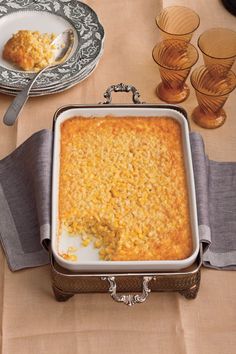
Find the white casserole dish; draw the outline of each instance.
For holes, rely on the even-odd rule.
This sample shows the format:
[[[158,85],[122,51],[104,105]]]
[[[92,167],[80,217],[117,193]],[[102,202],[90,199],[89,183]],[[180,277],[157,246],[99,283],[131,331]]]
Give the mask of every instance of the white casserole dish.
[[[188,123],[186,118],[180,111],[170,107],[162,106],[141,104],[143,105],[99,105],[77,106],[66,107],[62,108],[56,113],[54,123],[53,167],[52,188],[52,238],[51,243],[53,255],[57,263],[63,267],[72,271],[79,272],[101,272],[111,273],[114,272],[144,272],[167,271],[175,271],[183,269],[193,264],[199,252],[199,240],[197,218],[197,214],[194,179],[191,154]],[[190,211],[190,217],[193,246],[193,251],[190,257],[182,260],[142,261],[105,261],[99,260],[98,251],[91,246],[85,247],[80,246],[80,237],[69,237],[64,231],[59,239],[57,235],[58,209],[59,179],[60,163],[60,127],[63,122],[68,119],[75,116],[89,117],[103,117],[107,115],[111,115],[116,117],[123,116],[136,116],[145,117],[154,116],[158,117],[165,116],[171,117],[179,122],[181,126],[185,168],[186,174]],[[77,261],[72,261],[66,260],[59,255],[58,252],[63,253],[69,246],[73,246],[79,249],[75,254],[79,257]]]

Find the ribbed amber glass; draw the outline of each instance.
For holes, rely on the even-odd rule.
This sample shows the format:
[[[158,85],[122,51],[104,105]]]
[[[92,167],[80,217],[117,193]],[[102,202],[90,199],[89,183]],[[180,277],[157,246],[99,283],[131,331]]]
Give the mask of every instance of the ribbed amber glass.
[[[219,80],[219,78],[213,75],[211,70],[204,66],[202,66],[195,69],[192,73],[190,78],[192,86],[194,87],[197,99],[199,105],[195,108],[192,114],[192,117],[196,124],[202,127],[210,129],[216,128],[224,124],[226,118],[226,114],[223,107],[227,99],[236,86],[236,78],[235,74],[231,71],[228,72],[225,77]]]
[[[163,9],[160,14],[156,17],[156,21],[157,25],[160,30],[163,39],[174,39],[183,40],[189,42],[191,39],[194,32],[198,27],[200,23],[200,19],[197,13],[196,13],[191,9],[186,7],[178,6],[172,6]]]
[[[232,30],[224,28],[212,28],[202,33],[198,40],[198,46],[202,53],[205,65],[211,70],[211,74],[215,76],[222,77],[226,75],[231,68],[234,63],[236,56],[236,32]]]
[[[153,50],[153,58],[158,65],[162,82],[158,85],[157,90],[157,96],[162,100],[169,103],[178,103],[184,101],[188,97],[189,93],[189,88],[185,82],[190,72],[192,66],[197,62],[198,58],[198,53],[195,47],[191,44],[181,40],[164,40],[156,45]]]

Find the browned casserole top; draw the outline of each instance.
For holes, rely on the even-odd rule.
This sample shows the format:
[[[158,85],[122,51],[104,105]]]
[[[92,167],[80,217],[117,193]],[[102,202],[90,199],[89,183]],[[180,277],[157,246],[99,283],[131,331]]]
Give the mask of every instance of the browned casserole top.
[[[64,122],[61,127],[60,183],[59,184],[59,235],[63,227],[67,230],[71,236],[82,237],[84,247],[91,242],[99,249],[100,258],[106,260],[175,260],[187,258],[192,253],[192,243],[183,153],[180,124],[173,119],[166,117],[149,117],[144,119],[139,117],[107,117],[89,119],[78,117],[74,117]],[[64,258],[69,258],[68,254],[63,254]]]

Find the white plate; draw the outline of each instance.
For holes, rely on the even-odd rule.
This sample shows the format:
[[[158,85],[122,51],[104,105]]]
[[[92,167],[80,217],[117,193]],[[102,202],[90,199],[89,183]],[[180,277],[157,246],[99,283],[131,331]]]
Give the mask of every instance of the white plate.
[[[110,106],[104,106],[69,108],[62,111],[57,118],[55,123],[53,155],[53,176],[52,199],[52,248],[53,254],[57,262],[62,266],[73,271],[82,272],[124,272],[169,271],[176,271],[190,266],[195,260],[199,251],[199,240],[197,218],[197,214],[194,179],[190,146],[188,125],[184,115],[173,109],[167,109],[145,105],[140,105],[128,107]],[[153,116],[157,117],[164,116],[169,116],[176,120],[180,123],[182,131],[182,138],[184,153],[185,166],[187,181],[190,211],[190,215],[193,243],[193,252],[191,256],[182,260],[150,261],[103,261],[98,259],[98,253],[92,246],[86,248],[80,247],[80,242],[79,238],[68,238],[66,233],[63,233],[59,241],[56,235],[57,226],[58,204],[59,179],[60,163],[60,125],[69,118],[77,115],[88,118],[96,115],[96,117],[109,115],[118,116],[137,116],[144,117]],[[79,248],[77,253],[78,261],[74,262],[63,259],[58,253],[58,248],[62,251],[73,245],[68,243],[68,239],[73,239],[74,245]]]
[[[12,65],[2,58],[2,54],[4,46],[8,39],[12,37],[12,34],[22,29],[39,31],[42,33],[53,33],[58,34],[68,29],[73,30],[75,37],[75,42],[72,54],[78,46],[78,35],[71,23],[64,18],[58,16],[47,12],[39,11],[22,11],[15,13],[11,13],[1,18],[0,23],[0,31],[1,35],[0,40],[0,51],[1,55],[0,60],[0,65],[1,67],[20,72],[23,70],[19,70],[13,65]]]

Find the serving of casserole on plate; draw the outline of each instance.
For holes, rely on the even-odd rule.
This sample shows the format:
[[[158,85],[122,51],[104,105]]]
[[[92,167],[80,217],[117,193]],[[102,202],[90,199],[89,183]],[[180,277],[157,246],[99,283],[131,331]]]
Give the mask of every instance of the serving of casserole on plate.
[[[175,270],[182,269],[192,264],[196,258],[199,248],[195,194],[187,121],[183,115],[176,110],[147,107],[110,107],[94,106],[89,108],[73,108],[62,111],[56,119],[54,133],[52,216],[52,251],[57,262],[65,268],[80,272],[144,271]]]

